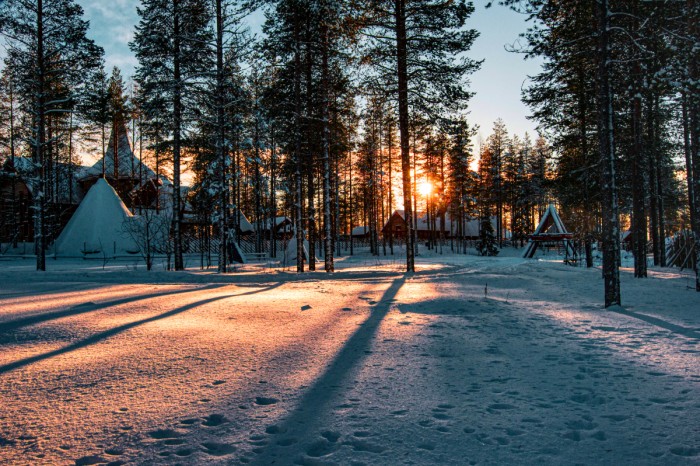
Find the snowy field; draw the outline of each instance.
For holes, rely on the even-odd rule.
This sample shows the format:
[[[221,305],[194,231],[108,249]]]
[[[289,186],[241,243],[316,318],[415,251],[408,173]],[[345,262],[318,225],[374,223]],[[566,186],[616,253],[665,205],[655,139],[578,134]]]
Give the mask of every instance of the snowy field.
[[[414,465],[537,464],[683,465],[700,463],[700,295],[689,289],[693,279],[675,269],[652,269],[648,280],[634,280],[629,269],[622,272],[623,308],[603,310],[601,270],[570,267],[554,260],[521,260],[514,251],[504,251],[505,257],[431,255],[419,257],[415,276],[402,275],[403,259],[372,258],[366,255],[340,259],[334,276],[319,272],[299,276],[266,263],[240,266],[235,274],[223,276],[197,268],[198,259],[190,258],[191,269],[183,273],[165,272],[160,264],[150,273],[134,263],[47,260],[47,273],[35,273],[32,260],[0,260],[0,464],[191,464]]]

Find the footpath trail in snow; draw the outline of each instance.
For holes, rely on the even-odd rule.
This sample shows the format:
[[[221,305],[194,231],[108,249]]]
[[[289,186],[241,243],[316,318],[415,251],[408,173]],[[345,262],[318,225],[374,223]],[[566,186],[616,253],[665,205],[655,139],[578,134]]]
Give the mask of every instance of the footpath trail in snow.
[[[418,265],[425,271],[409,277],[396,272],[396,262],[339,261],[341,272],[330,278],[321,273],[298,276],[248,270],[227,280],[199,272],[180,275],[186,283],[172,284],[175,274],[80,271],[68,266],[41,281],[21,263],[3,268],[0,279],[0,464],[357,464],[699,464],[700,448],[700,296],[686,288],[687,279],[669,269],[654,271],[648,280],[635,280],[623,271],[624,308],[602,310],[600,271],[568,267],[552,262],[466,256],[423,258]]]

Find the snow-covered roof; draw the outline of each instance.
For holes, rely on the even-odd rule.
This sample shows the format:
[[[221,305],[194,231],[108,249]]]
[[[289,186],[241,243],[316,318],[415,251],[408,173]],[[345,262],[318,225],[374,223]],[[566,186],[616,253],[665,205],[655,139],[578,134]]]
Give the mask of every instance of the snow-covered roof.
[[[128,132],[125,124],[121,123],[116,126],[117,136],[115,139],[114,127],[110,136],[108,146],[104,156],[91,166],[84,169],[79,177],[83,178],[98,177],[102,176],[103,172],[108,179],[121,178],[127,178],[136,179],[141,178],[146,179],[159,178],[164,185],[172,184],[165,176],[157,176],[155,172],[147,165],[138,159],[133,152],[131,146],[128,136]],[[115,141],[117,146],[115,159]],[[118,167],[115,173],[115,165]]]
[[[239,224],[240,232],[243,233],[251,233],[255,231],[254,227],[244,214],[240,211],[238,211],[239,219]]]
[[[57,162],[53,162],[52,165],[54,176],[51,181],[54,186],[56,185],[56,174],[58,174],[58,188],[57,190],[59,202],[67,202],[73,204],[79,204],[84,193],[77,182],[77,174],[86,168],[81,166],[70,166],[66,163]],[[31,195],[34,187],[30,181],[35,177],[35,166],[31,158],[22,156],[14,157],[14,166],[9,158],[3,165],[4,172],[15,172],[19,178],[24,182]],[[72,193],[72,199],[67,200],[69,193]],[[72,186],[67,185],[70,182]]]
[[[353,236],[363,236],[368,234],[370,230],[368,226],[359,226],[353,228],[351,234]]]

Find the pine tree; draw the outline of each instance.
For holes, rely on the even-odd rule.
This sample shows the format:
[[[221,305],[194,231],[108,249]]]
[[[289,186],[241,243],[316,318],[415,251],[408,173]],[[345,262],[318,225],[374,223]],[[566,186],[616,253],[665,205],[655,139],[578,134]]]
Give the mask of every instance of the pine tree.
[[[6,169],[11,178],[10,183],[9,210],[4,212],[4,216],[0,220],[0,234],[11,239],[12,246],[17,247],[19,234],[18,225],[18,203],[16,190],[17,182],[16,157],[20,154],[21,132],[20,117],[15,87],[10,68],[5,67],[0,76],[0,113],[3,117],[0,121],[0,145],[3,149],[0,158],[0,167]]]
[[[466,20],[473,11],[473,5],[462,0],[455,2],[440,2],[429,0],[396,0],[389,8],[383,1],[369,0],[365,4],[367,33],[370,38],[371,45],[366,55],[368,61],[375,63],[379,83],[384,86],[388,83],[394,97],[398,103],[398,114],[404,205],[407,228],[407,272],[415,271],[413,238],[414,230],[413,219],[410,147],[410,122],[414,112],[433,118],[465,108],[470,95],[467,89],[466,76],[478,68],[480,63],[467,59],[465,55],[478,35],[477,31],[464,28]]]
[[[143,104],[147,109],[158,107],[163,113],[157,116],[146,110],[146,119],[162,118],[166,132],[161,137],[169,136],[169,148],[172,154],[173,174],[173,234],[175,271],[184,269],[182,245],[182,204],[180,179],[185,131],[191,124],[195,113],[197,90],[202,88],[205,72],[211,68],[212,56],[210,46],[211,32],[210,27],[211,11],[207,0],[145,0],[141,8],[137,8],[140,19],[131,47],[140,63],[136,72],[136,79],[146,100]]]
[[[479,231],[479,239],[476,245],[477,250],[481,256],[494,256],[498,255],[499,251],[490,214],[488,209],[483,209],[479,221],[480,228]]]
[[[49,156],[57,135],[52,139],[47,136],[50,131],[49,120],[52,116],[70,113],[81,92],[83,76],[99,66],[103,52],[86,35],[88,23],[82,19],[83,9],[71,0],[38,0],[34,2],[19,0],[7,0],[0,4],[0,33],[6,37],[8,42],[6,66],[13,68],[16,88],[25,111],[32,116],[30,144],[35,173],[31,181],[33,194],[35,248],[37,259],[37,270],[45,270],[46,232],[45,220],[48,182],[47,173],[51,161]]]
[[[452,233],[457,235],[462,241],[462,252],[466,253],[466,241],[463,240],[466,235],[466,222],[476,214],[476,178],[470,167],[472,156],[472,139],[477,131],[462,118],[452,122],[448,130],[451,138],[451,146],[448,153],[448,159],[447,196],[449,200],[448,209],[454,226],[456,221],[456,230]]]

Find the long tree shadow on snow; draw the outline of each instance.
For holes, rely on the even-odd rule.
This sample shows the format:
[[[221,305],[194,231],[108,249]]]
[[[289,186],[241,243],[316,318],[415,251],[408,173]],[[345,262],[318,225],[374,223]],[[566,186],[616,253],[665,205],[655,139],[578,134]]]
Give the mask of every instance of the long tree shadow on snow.
[[[252,291],[236,294],[230,294],[209,298],[185,305],[167,312],[126,324],[98,333],[59,349],[26,358],[0,366],[0,375],[25,366],[86,347],[136,327],[173,316],[207,304],[229,298],[254,294],[270,290],[282,285],[282,283],[278,283],[273,285],[265,287]]]
[[[0,344],[2,344],[3,334],[28,326],[38,324],[65,317],[69,317],[89,312],[99,311],[121,305],[154,298],[210,290],[226,286],[222,284],[216,284],[197,288],[171,291],[150,293],[127,297],[105,302],[97,303],[89,302],[73,306],[67,309],[57,311],[45,312],[4,322],[0,322]]]
[[[294,410],[280,425],[276,426],[279,432],[284,432],[287,437],[307,438],[307,432],[313,428],[313,423],[318,414],[327,410],[337,393],[342,387],[360,368],[362,362],[366,357],[380,325],[389,312],[394,300],[407,278],[403,276],[392,281],[390,285],[381,298],[373,308],[369,317],[348,340],[325,371],[301,399]],[[254,460],[254,464],[286,464],[290,462],[289,449],[277,446],[271,446]]]

